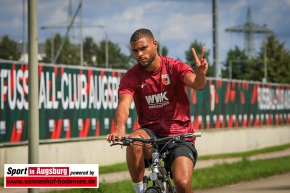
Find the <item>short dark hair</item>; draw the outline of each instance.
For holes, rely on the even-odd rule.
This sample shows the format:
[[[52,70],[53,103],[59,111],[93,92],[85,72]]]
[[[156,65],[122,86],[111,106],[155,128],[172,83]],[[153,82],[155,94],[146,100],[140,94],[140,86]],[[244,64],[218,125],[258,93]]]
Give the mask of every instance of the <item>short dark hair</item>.
[[[134,42],[140,39],[146,37],[144,38],[149,38],[154,39],[154,37],[152,33],[149,29],[142,28],[137,30],[132,34],[130,41],[130,42]]]

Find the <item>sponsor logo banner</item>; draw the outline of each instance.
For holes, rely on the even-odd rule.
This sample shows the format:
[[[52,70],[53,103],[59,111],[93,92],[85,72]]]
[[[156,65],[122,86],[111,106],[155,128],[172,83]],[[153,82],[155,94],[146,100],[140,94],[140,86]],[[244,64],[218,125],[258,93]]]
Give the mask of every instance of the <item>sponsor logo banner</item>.
[[[99,188],[99,164],[4,164],[4,188]]]
[[[118,101],[118,88],[121,78],[125,71],[93,68],[89,67],[77,67],[58,65],[39,64],[38,69],[39,86],[38,91],[39,125],[39,141],[58,141],[73,140],[81,138],[98,138],[114,131],[116,127],[114,116]],[[207,84],[202,91],[187,88],[190,105],[190,117],[195,130],[246,127],[290,124],[290,85],[231,80],[218,80],[207,77]],[[17,64],[0,62],[1,66],[0,71],[0,144],[16,144],[28,141],[28,98],[29,94],[28,81],[28,64]],[[149,107],[157,110],[167,105],[171,99],[167,96],[166,92],[156,92],[145,97]],[[126,125],[126,133],[130,133],[139,128],[137,115],[134,102],[132,103]],[[162,84],[172,86],[172,81],[167,74],[161,74]],[[144,83],[140,88],[147,88]]]

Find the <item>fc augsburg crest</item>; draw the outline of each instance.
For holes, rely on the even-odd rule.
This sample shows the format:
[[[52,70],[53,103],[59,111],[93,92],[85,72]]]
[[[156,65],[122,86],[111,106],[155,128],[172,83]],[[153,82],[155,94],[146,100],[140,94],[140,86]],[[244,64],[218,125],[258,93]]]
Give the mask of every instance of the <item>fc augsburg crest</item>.
[[[162,81],[162,83],[165,85],[169,85],[170,83],[169,75],[167,74],[163,74],[161,75]]]

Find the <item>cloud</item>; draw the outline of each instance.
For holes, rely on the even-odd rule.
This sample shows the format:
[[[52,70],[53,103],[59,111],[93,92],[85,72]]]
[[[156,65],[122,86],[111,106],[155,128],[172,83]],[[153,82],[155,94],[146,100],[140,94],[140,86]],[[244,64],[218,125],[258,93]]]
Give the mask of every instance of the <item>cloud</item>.
[[[194,40],[204,43],[208,49],[212,50],[212,1],[196,0],[150,0],[146,1],[140,0],[84,0],[83,3],[83,36],[91,36],[98,42],[105,38],[107,32],[110,41],[118,44],[126,55],[129,53],[127,46],[128,46],[129,39],[134,30],[143,27],[151,29],[155,36],[162,44],[168,48],[170,56],[184,59],[186,51]],[[253,21],[260,25],[267,24],[268,28],[273,30],[277,36],[281,41],[285,41],[285,45],[290,49],[290,20],[288,19],[290,14],[290,0],[281,0],[277,1],[269,0],[238,0],[234,1],[230,0],[219,1],[219,49],[220,60],[225,60],[226,54],[229,49],[233,49],[237,45],[244,49],[244,34],[229,33],[225,32],[226,28],[244,24],[246,20],[247,7],[251,8]],[[6,33],[15,39],[21,39],[22,35],[22,0],[11,0],[9,1],[0,1],[0,15],[1,29],[0,36]],[[68,10],[69,0],[64,1],[54,0],[38,0],[38,17],[39,27],[60,24],[66,24],[68,17]],[[44,41],[54,33],[59,32],[64,35],[66,29],[39,30],[39,40]],[[71,0],[72,4],[72,15],[76,10],[79,0]],[[80,29],[74,29],[73,32],[79,41]],[[261,39],[261,36],[256,36],[256,44],[258,50]],[[80,22],[80,13],[75,20]],[[102,29],[96,25],[102,25],[106,27]]]
[[[68,11],[65,4],[61,2],[57,4],[59,5],[57,6],[56,7],[54,2],[54,4],[51,2],[47,2],[45,3],[40,5],[38,9],[39,17],[39,25],[41,26],[45,25],[46,26],[50,26],[52,27],[58,25],[67,25],[69,20],[68,15]]]

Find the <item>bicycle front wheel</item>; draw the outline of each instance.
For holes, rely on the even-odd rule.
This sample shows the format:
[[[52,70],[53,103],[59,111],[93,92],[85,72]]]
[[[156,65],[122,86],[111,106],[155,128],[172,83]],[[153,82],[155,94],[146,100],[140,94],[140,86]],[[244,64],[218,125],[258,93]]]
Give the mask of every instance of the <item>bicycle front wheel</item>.
[[[160,188],[160,187],[153,186],[148,188],[147,188],[145,192],[143,193],[162,193],[161,189]]]

